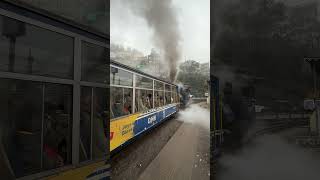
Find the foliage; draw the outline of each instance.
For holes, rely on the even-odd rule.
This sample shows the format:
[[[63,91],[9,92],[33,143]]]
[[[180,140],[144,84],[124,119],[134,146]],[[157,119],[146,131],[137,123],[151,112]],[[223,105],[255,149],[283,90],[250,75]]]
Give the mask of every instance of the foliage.
[[[205,63],[201,64],[200,63],[193,60],[188,60],[183,63],[179,66],[179,70],[177,78],[177,81],[183,83],[181,84],[189,86],[191,90],[191,94],[195,96],[196,97],[204,97],[204,93],[208,92],[208,85],[207,81],[209,80],[209,63]]]

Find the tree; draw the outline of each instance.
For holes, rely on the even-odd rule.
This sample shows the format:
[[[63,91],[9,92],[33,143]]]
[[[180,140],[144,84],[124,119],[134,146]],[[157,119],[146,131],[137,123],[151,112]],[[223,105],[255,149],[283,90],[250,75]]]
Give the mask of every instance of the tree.
[[[191,92],[194,96],[199,97],[203,97],[206,92],[208,92],[208,86],[207,82],[209,79],[209,71],[205,71],[204,67],[205,65],[209,65],[209,63],[200,64],[200,63],[193,60],[188,60],[180,65],[178,74],[177,81],[182,83],[182,84],[190,86]]]

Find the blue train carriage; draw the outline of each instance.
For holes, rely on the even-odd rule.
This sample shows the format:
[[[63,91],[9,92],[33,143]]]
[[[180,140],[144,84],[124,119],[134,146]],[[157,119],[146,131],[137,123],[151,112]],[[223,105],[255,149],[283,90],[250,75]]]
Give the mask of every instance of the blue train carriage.
[[[111,61],[110,74],[110,110],[111,114],[110,131],[110,151],[113,152],[121,147],[140,134],[145,132],[172,116],[179,110],[179,102],[178,89],[176,85],[171,83],[154,77],[119,63]]]

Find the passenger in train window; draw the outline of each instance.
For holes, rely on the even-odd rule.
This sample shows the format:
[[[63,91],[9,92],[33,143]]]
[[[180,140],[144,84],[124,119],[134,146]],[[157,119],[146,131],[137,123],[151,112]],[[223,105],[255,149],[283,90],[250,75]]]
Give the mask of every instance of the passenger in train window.
[[[155,91],[154,96],[154,107],[159,107],[159,96],[157,91]]]
[[[163,92],[161,92],[160,97],[160,106],[163,106],[164,105],[164,101]]]
[[[131,105],[127,102],[125,102],[124,105],[123,111],[123,115],[127,115],[131,114]]]
[[[124,110],[123,108],[124,114],[126,114],[127,115],[132,113],[132,98],[133,100],[132,93],[132,89],[130,89],[124,88]]]
[[[153,108],[153,102],[152,98],[153,100],[152,96],[153,96],[150,92],[147,96],[147,101],[148,105],[147,103],[148,110],[149,109]]]
[[[113,112],[115,118],[119,117],[123,115],[122,103],[120,103],[122,102],[118,99],[117,98],[113,104],[112,112]]]

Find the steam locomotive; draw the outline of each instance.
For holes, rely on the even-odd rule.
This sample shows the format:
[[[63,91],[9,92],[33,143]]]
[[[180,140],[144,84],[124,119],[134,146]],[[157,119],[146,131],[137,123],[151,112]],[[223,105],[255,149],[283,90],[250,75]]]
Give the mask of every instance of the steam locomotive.
[[[178,85],[178,91],[180,98],[180,106],[181,108],[185,108],[190,104],[191,100],[191,98],[190,87],[185,85],[186,86],[180,85]]]

